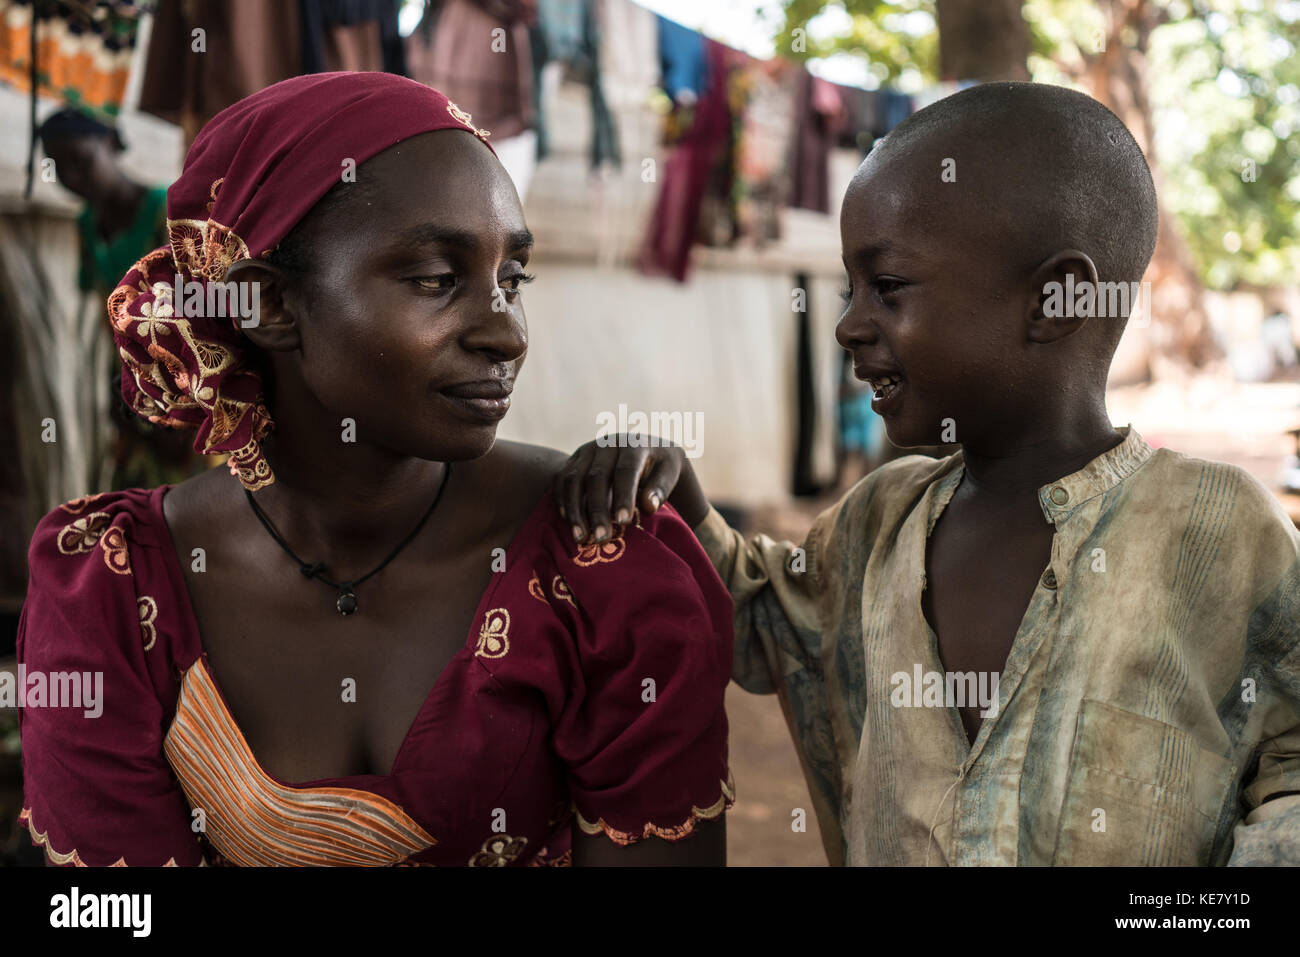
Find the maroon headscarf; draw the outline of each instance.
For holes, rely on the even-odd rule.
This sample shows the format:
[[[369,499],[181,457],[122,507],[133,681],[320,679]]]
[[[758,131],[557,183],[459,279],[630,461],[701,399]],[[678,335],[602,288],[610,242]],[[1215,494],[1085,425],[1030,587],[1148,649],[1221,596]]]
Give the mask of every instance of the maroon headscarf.
[[[170,245],[147,254],[130,270],[108,299],[108,313],[123,366],[122,392],[130,408],[150,421],[168,426],[198,428],[194,448],[202,454],[229,453],[230,470],[251,491],[273,483],[274,477],[261,449],[261,439],[273,428],[258,374],[245,364],[239,317],[179,316],[172,289],[178,271],[184,282],[222,282],[231,263],[246,258],[267,258],[297,223],[351,169],[401,141],[421,133],[445,129],[468,130],[486,144],[487,131],[475,129],[469,116],[437,91],[406,78],[379,72],[337,72],[302,76],[279,82],[230,106],[205,126],[190,147],[181,176],[168,190],[167,214]]]

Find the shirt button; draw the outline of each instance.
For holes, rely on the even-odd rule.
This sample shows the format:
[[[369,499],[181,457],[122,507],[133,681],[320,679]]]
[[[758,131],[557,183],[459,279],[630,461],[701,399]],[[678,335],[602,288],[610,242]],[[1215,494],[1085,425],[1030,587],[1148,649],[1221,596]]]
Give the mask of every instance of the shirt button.
[[[1043,587],[1054,590],[1057,588],[1057,580],[1053,570],[1049,567],[1044,573],[1041,580]]]
[[[1065,505],[1069,499],[1069,493],[1063,486],[1057,486],[1052,489],[1050,493],[1050,498],[1053,503],[1059,506]]]

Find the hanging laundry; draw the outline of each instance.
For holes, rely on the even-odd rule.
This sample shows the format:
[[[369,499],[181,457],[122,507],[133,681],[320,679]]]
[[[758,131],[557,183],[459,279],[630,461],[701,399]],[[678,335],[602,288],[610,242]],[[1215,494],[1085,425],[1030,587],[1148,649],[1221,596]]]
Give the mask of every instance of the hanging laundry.
[[[537,0],[537,24],[530,30],[533,70],[533,86],[537,136],[537,159],[544,158],[549,152],[542,88],[542,72],[550,64],[563,64],[567,77],[588,86],[592,118],[591,166],[595,168],[608,161],[617,166],[622,164],[615,122],[605,98],[601,68],[600,24],[597,19],[594,0]]]
[[[841,88],[801,69],[796,92],[796,122],[792,142],[790,207],[826,213],[830,210],[829,183],[829,155],[845,125],[847,114]]]
[[[689,105],[704,94],[709,81],[709,58],[706,51],[706,38],[700,33],[659,15],[658,20],[662,86],[673,102],[682,105]]]
[[[727,160],[733,121],[728,99],[731,50],[718,43],[660,18],[660,37],[671,36],[673,48],[680,53],[691,45],[680,36],[683,30],[699,40],[703,52],[702,63],[686,65],[682,58],[663,58],[663,85],[680,103],[665,120],[665,134],[671,137],[668,153],[659,165],[660,191],[639,259],[642,270],[651,273],[664,273],[684,282],[689,270],[689,254],[700,226],[702,204],[705,193],[715,176],[725,176],[729,168]],[[666,22],[677,30],[665,29]]]
[[[380,70],[404,73],[404,54],[397,32],[398,0],[194,0],[185,3],[169,0],[159,5],[151,30],[140,97],[140,110],[181,126],[187,146],[203,125],[225,107],[267,86],[302,73],[344,70]]]
[[[606,101],[616,114],[643,109],[660,76],[659,57],[659,25],[655,14],[631,0],[605,0],[597,6],[601,49],[599,61]]]
[[[881,92],[877,90],[867,90],[855,87],[836,85],[844,107],[844,118],[835,144],[840,147],[868,152],[874,144],[877,132],[883,124],[883,106]]]
[[[746,57],[744,67],[732,75],[743,75],[745,82],[744,98],[739,126],[735,162],[736,236],[752,239],[759,247],[781,237],[779,211],[785,204],[790,193],[790,175],[791,145],[795,130],[801,67],[786,60],[762,60]]]
[[[36,57],[37,90],[107,120],[117,117],[126,88],[141,16],[152,9],[154,0],[83,0],[79,2],[43,0],[36,21],[37,52]],[[32,88],[31,35],[33,0],[0,0],[0,81],[26,93]]]
[[[913,98],[913,109],[918,111],[951,94],[975,85],[980,81],[968,80],[959,81],[945,80],[927,87],[916,94]]]
[[[161,2],[152,24],[138,109],[181,126],[186,147],[205,123],[228,106],[258,90],[300,73],[302,65],[299,10],[296,3],[266,3],[261,0],[201,0],[189,3]]]
[[[404,43],[398,29],[399,0],[297,0],[300,6],[303,59],[302,73],[339,71],[379,71],[406,75]]]
[[[534,128],[535,114],[533,60],[529,28],[536,23],[537,0],[495,0],[490,4],[492,11],[505,10],[503,19],[473,0],[445,0],[437,6],[430,5],[418,26],[406,41],[406,62],[409,76],[442,92],[472,117],[474,126],[488,130],[498,140],[513,137]]]
[[[886,135],[914,111],[913,100],[909,95],[893,90],[883,90],[883,120],[878,136]]]
[[[838,90],[846,107],[846,118],[838,145],[857,149],[865,155],[874,145],[875,141],[884,136],[914,111],[912,97],[891,89],[867,90],[853,87],[839,86]]]

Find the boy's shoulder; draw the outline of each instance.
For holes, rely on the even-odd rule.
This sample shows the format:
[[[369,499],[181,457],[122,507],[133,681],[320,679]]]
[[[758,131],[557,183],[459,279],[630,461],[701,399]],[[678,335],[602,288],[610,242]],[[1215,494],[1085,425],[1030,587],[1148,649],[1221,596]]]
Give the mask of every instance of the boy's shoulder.
[[[960,453],[937,459],[923,455],[910,455],[894,460],[875,469],[852,487],[833,505],[819,516],[815,524],[821,535],[829,538],[843,532],[860,541],[868,542],[882,529],[893,526],[915,507],[931,486],[949,476],[960,463]]]
[[[1162,525],[1166,535],[1206,535],[1254,553],[1259,563],[1293,562],[1300,553],[1300,533],[1277,497],[1246,469],[1227,463],[1202,459],[1166,448],[1156,449],[1144,467],[1133,477],[1140,487],[1129,497],[1150,535],[1160,533]]]
[[[1243,468],[1228,463],[1198,458],[1166,448],[1159,448],[1153,452],[1147,464],[1138,474],[1147,495],[1163,502],[1171,518],[1186,514],[1190,518],[1225,521],[1263,533],[1270,532],[1281,533],[1300,542],[1300,534],[1278,498],[1252,474]]]

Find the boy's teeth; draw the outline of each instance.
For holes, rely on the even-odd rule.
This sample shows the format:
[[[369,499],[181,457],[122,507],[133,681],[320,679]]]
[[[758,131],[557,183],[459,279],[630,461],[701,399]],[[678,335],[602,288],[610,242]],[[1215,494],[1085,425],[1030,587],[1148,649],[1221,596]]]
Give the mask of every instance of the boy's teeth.
[[[897,375],[882,376],[884,377],[872,378],[867,380],[869,386],[873,391],[875,398],[883,398],[891,394],[901,383],[901,377]]]

